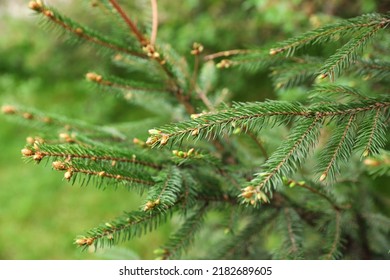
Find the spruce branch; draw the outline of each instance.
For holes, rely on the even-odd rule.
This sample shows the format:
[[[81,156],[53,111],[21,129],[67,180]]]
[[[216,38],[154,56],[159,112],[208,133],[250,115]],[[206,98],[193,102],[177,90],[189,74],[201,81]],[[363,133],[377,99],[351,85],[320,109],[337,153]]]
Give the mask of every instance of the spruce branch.
[[[117,11],[128,26],[131,31],[136,38],[143,47],[147,46],[149,42],[139,30],[133,21],[129,18],[125,12],[117,2],[116,0],[109,0],[112,5]]]
[[[365,30],[360,34],[356,36],[352,39],[346,44],[342,47],[336,51],[336,53],[329,57],[325,62],[320,71],[321,75],[321,78],[328,77],[333,81],[336,77],[340,76],[341,72],[345,69],[349,67],[358,57],[358,53],[362,51],[365,46],[381,28],[383,28],[382,24],[379,24]]]
[[[305,33],[296,37],[286,40],[270,50],[270,55],[274,55],[285,52],[287,56],[292,56],[296,50],[308,45],[325,43],[333,39],[335,35],[342,36],[352,36],[357,32],[361,32],[362,30],[374,28],[386,28],[390,21],[387,15],[376,14],[370,14],[364,15],[351,19],[340,21],[339,23],[326,25],[317,29]]]
[[[151,0],[152,14],[152,28],[151,37],[150,41],[152,45],[155,45],[156,40],[157,36],[158,26],[158,11],[157,0]]]
[[[87,162],[93,162],[111,165],[113,167],[125,169],[129,168],[134,165],[137,165],[150,168],[156,170],[162,170],[162,165],[157,161],[153,160],[148,156],[146,154],[139,151],[131,150],[123,150],[116,148],[108,148],[92,147],[77,145],[62,144],[56,145],[50,145],[43,143],[37,143],[32,147],[27,147],[24,149],[30,149],[33,157],[35,153],[39,152],[42,157],[49,157],[54,159],[52,160],[65,159],[69,161],[73,159],[81,159]]]
[[[124,53],[141,58],[147,58],[146,55],[131,48],[129,46],[117,41],[113,38],[108,38],[102,35],[97,32],[79,24],[68,18],[62,15],[54,9],[46,5],[41,3],[41,1],[31,1],[29,5],[31,9],[44,16],[48,20],[46,21],[62,28],[62,30],[71,35],[84,40],[106,48],[116,52],[120,52]]]
[[[186,111],[190,114],[194,113],[195,111],[192,105],[189,101],[188,96],[187,97],[183,95],[183,92],[186,88],[186,84],[185,79],[182,78],[183,69],[177,69],[177,65],[181,65],[184,63],[175,63],[175,60],[179,60],[175,56],[174,51],[167,47],[162,48],[163,55],[157,51],[158,47],[156,47],[152,44],[144,36],[139,30],[135,24],[127,15],[118,3],[114,0],[110,0],[111,3],[121,16],[126,23],[141,45],[143,50],[149,58],[156,60],[166,74],[168,78],[174,83],[173,92],[179,102],[184,105]]]
[[[126,34],[128,30],[128,26],[124,23],[122,19],[118,17],[118,14],[111,4],[108,0],[91,0],[91,5],[92,7],[96,7],[100,9],[104,15],[105,18],[108,19],[111,24],[113,20],[114,21],[116,22],[118,27],[126,31]]]
[[[174,235],[170,237],[168,241],[161,249],[158,249],[154,252],[158,255],[157,259],[178,259],[182,253],[186,251],[192,244],[195,238],[195,236],[199,231],[201,227],[204,223],[204,217],[207,212],[208,208],[208,204],[206,202],[205,204],[194,210],[192,215],[186,218],[184,223],[181,227]]]
[[[321,174],[319,181],[325,181],[325,179],[334,180],[340,168],[339,166],[339,162],[345,162],[348,160],[352,153],[354,145],[356,132],[356,123],[355,125],[356,115],[351,115],[348,119],[341,122],[335,130],[331,139],[323,150],[321,154],[319,159],[319,163],[317,169]]]
[[[367,157],[369,155],[375,155],[380,153],[380,149],[384,147],[387,141],[386,136],[387,126],[385,122],[386,118],[385,119],[384,111],[378,109],[369,113],[364,119],[361,124],[360,132],[358,136],[356,141],[355,148],[363,151],[362,154],[363,157]]]
[[[59,132],[58,136],[67,142],[75,142],[79,134],[92,139],[96,138],[100,140],[108,140],[121,142],[125,140],[126,138],[121,132],[111,127],[93,125],[79,120],[68,119],[68,118],[54,114],[43,113],[37,110],[18,105],[2,105],[2,113],[9,117],[12,120],[20,122],[28,127],[36,127],[43,130],[51,131],[56,130]]]
[[[242,195],[245,199],[245,201],[255,205],[263,199],[261,194],[270,192],[283,182],[283,176],[287,177],[297,169],[298,165],[302,163],[316,144],[322,122],[321,118],[318,115],[316,118],[303,120],[294,128],[289,137],[271,156],[266,162],[263,167],[263,172],[255,175],[257,176],[250,182],[254,186],[253,188],[252,195],[245,195],[245,191]]]
[[[84,248],[85,249],[89,246],[93,245],[96,247],[94,248],[101,247],[111,246],[121,242],[127,241],[153,230],[165,222],[173,209],[173,206],[163,211],[153,211],[149,212],[139,211],[128,212],[112,221],[88,231],[86,235],[78,237],[75,241],[75,244]]]
[[[163,170],[154,179],[155,183],[153,188],[149,192],[147,196],[145,205],[143,208],[144,211],[150,211],[156,209],[160,209],[162,210],[168,208],[176,203],[177,203],[182,192],[183,187],[182,183],[183,183],[181,174],[179,170],[175,166],[170,166],[167,170]]]

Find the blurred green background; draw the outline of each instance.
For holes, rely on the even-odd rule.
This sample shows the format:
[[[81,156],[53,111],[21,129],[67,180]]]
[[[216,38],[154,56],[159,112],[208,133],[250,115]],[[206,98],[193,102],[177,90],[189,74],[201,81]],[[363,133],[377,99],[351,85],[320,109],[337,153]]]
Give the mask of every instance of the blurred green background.
[[[73,186],[62,180],[62,175],[47,167],[24,163],[19,152],[24,147],[26,136],[36,136],[37,131],[31,128],[8,122],[1,114],[0,122],[0,259],[74,259],[135,258],[148,259],[153,258],[153,250],[161,245],[174,227],[175,221],[140,239],[123,244],[118,247],[95,253],[79,251],[72,242],[76,236],[97,225],[118,216],[122,211],[136,209],[139,204],[139,197],[122,189],[101,191],[90,186],[86,187]],[[87,71],[120,73],[121,69],[113,67],[109,57],[99,56],[93,47],[81,45],[74,46],[66,43],[52,30],[42,28],[37,17],[27,8],[28,1],[11,1],[0,1],[0,104],[16,103],[46,111],[84,120],[96,124],[118,123],[141,117],[142,111],[129,105],[110,95],[98,93],[85,82],[84,76]],[[206,53],[262,45],[284,39],[328,21],[331,16],[350,17],[369,12],[378,11],[385,12],[389,9],[387,1],[361,0],[357,1],[345,0],[312,1],[298,0],[267,0],[219,1],[203,0],[171,1],[160,0],[159,5],[159,17],[160,25],[158,35],[160,39],[171,44],[182,54],[188,57],[193,42],[201,42],[205,47]],[[274,96],[266,73],[252,74],[226,71],[220,82],[231,89],[235,100],[261,100]],[[88,1],[53,1],[47,2],[66,14],[92,27],[103,29],[109,23],[97,15]],[[129,8],[130,14],[138,14],[136,8],[142,6],[149,10],[149,1],[145,0]]]

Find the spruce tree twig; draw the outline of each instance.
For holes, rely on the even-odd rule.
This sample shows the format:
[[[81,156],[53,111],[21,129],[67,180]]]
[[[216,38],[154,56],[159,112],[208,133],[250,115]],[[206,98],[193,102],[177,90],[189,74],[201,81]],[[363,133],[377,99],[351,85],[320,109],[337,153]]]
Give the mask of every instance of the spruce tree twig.
[[[121,7],[117,2],[116,0],[109,0],[110,2],[113,6],[118,12],[129,27],[130,29],[142,46],[146,46],[148,44],[148,40],[144,37],[135,24],[127,15]]]
[[[112,78],[108,77],[109,78],[103,77],[103,76],[96,73],[90,72],[86,74],[86,79],[91,82],[95,83],[99,85],[115,88],[125,90],[131,90],[147,92],[161,92],[168,93],[167,89],[161,88],[150,88],[135,86],[129,85],[122,82],[122,83]]]
[[[268,161],[269,156],[264,146],[254,133],[248,129],[248,127],[244,125],[242,125],[242,128],[245,132],[256,144],[260,150],[263,155],[266,161],[267,159]]]
[[[221,57],[226,57],[239,54],[245,54],[253,52],[256,52],[252,50],[237,49],[233,49],[235,50],[231,50],[223,51],[219,52],[204,56],[204,58],[203,59],[207,61],[215,59]]]
[[[152,29],[150,42],[153,46],[155,44],[157,36],[158,26],[158,11],[157,0],[151,0],[152,14]]]
[[[106,178],[115,179],[121,181],[125,181],[137,183],[144,185],[146,185],[153,186],[155,183],[151,181],[147,181],[142,179],[116,174],[108,173],[104,171],[96,171],[85,169],[76,168],[71,166],[68,171],[64,174],[65,179],[70,180],[70,177],[71,179],[73,173],[81,173],[87,175],[92,175],[97,176],[102,178]]]
[[[72,33],[77,36],[82,38],[90,42],[106,47],[115,51],[126,53],[130,55],[142,58],[147,58],[146,54],[136,52],[116,45],[111,43],[107,41],[101,40],[100,38],[92,36],[87,32],[80,27],[74,27],[68,24],[55,15],[56,14],[47,7],[42,5],[41,9],[37,10],[36,11],[41,13],[54,23],[57,24],[66,30]]]

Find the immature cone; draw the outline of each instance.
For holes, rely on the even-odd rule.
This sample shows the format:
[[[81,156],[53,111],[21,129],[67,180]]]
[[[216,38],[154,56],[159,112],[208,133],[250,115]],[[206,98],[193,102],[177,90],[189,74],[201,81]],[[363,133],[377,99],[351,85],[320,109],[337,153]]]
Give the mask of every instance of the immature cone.
[[[158,141],[158,137],[154,136],[150,136],[146,141],[145,144],[149,146],[153,145],[154,144]]]
[[[269,54],[273,56],[274,55],[275,55],[279,53],[284,50],[282,49],[270,49]]]
[[[144,211],[147,211],[153,209],[155,207],[156,203],[152,201],[149,201],[145,204]]]
[[[80,35],[83,34],[83,29],[78,27],[78,28],[75,29],[75,33]]]
[[[23,118],[30,120],[33,119],[33,115],[31,113],[27,112],[23,113]]]
[[[229,68],[232,64],[233,63],[229,60],[225,59],[221,60],[216,66],[218,68]]]
[[[162,145],[166,145],[169,139],[169,136],[165,134],[163,134],[160,140],[160,144]]]
[[[254,195],[255,191],[255,187],[251,186],[247,186],[249,187],[244,188],[242,194],[241,192],[241,196],[247,199],[253,198],[251,197]]]
[[[199,135],[199,129],[197,128],[195,128],[191,133],[192,136],[196,136]]]
[[[199,55],[204,49],[203,45],[200,44],[195,42],[194,44],[193,42],[193,46],[191,52],[192,55]]]
[[[367,157],[370,153],[370,152],[367,148],[363,153],[363,157]]]
[[[324,74],[321,74],[317,77],[320,79],[324,79],[329,76],[328,75],[327,73],[322,73]]]
[[[72,170],[68,170],[66,173],[65,171],[64,178],[69,181],[71,178],[73,174],[73,171]]]
[[[265,193],[261,191],[257,191],[257,195],[256,196],[257,200],[261,200],[265,203],[269,203],[269,200]]]
[[[29,157],[27,156],[32,156],[34,155],[34,151],[31,150],[27,148],[25,148],[21,150],[21,152],[23,155],[24,156]]]
[[[28,5],[30,9],[34,10],[38,12],[41,12],[43,7],[42,2],[40,1],[30,1]]]
[[[44,10],[43,13],[44,15],[51,18],[54,17],[54,13],[52,11],[48,10]]]
[[[160,134],[163,133],[159,130],[155,129],[149,129],[148,132],[149,134],[154,135]]]
[[[188,156],[192,156],[194,154],[195,150],[196,149],[192,148],[188,150],[187,154]]]
[[[32,145],[33,143],[34,145],[35,139],[32,137],[30,136],[26,138],[26,141],[27,143]]]
[[[9,105],[5,105],[3,106],[2,107],[2,112],[5,114],[15,114],[16,112],[16,110],[14,106]]]
[[[35,152],[34,156],[33,154],[33,159],[38,163],[43,159],[44,155],[43,153],[42,155],[42,153],[38,151],[39,152]]]
[[[53,120],[49,117],[44,117],[43,120],[43,122],[47,123],[51,123],[52,121]]]
[[[93,244],[94,240],[93,238],[80,238],[75,240],[75,244],[80,245],[78,246],[82,246],[86,245],[89,246]]]
[[[381,162],[375,159],[369,158],[368,158],[364,160],[364,164],[367,166],[370,166],[375,167],[380,165],[381,163]]]
[[[327,174],[325,173],[324,173],[320,176],[319,181],[321,182],[325,180],[327,178]]]
[[[64,140],[65,142],[70,143],[74,143],[75,141],[72,136],[67,133],[60,133],[59,136],[59,138]]]
[[[52,167],[56,170],[66,170],[66,164],[63,162],[59,161],[55,161],[52,163]]]
[[[99,83],[100,82],[104,79],[103,78],[102,76],[92,72],[90,72],[86,74],[86,79],[90,81],[97,82]]]

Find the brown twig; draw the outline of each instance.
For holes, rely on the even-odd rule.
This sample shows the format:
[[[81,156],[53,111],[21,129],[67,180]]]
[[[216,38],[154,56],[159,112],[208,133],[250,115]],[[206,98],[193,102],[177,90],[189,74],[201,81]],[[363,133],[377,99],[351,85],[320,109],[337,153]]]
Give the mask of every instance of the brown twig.
[[[223,51],[208,55],[204,57],[204,60],[208,61],[217,58],[222,57],[226,57],[239,54],[244,54],[253,51],[247,50],[236,49],[234,50]]]
[[[150,41],[152,45],[154,45],[156,41],[157,36],[158,24],[158,11],[157,0],[151,0],[152,14],[152,30],[151,37]]]
[[[334,210],[338,211],[350,208],[350,206],[348,205],[343,206],[335,204],[335,203],[331,198],[305,183],[303,183],[297,182],[293,180],[289,180],[288,184],[293,183],[298,186],[306,189],[313,193],[318,195],[322,197],[327,200]]]
[[[139,42],[140,42],[142,46],[146,46],[148,44],[148,40],[144,37],[135,24],[127,15],[123,10],[116,0],[110,0],[110,2],[113,6],[118,12],[129,27],[132,32],[136,37]]]

